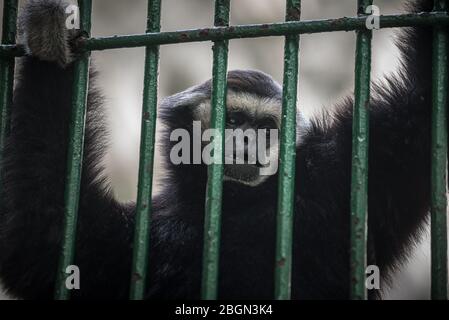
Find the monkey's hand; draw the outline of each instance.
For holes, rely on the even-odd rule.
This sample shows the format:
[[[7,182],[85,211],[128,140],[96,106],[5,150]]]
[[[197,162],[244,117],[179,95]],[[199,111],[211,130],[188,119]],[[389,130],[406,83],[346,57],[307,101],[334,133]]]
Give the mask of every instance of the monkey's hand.
[[[57,62],[62,68],[74,61],[75,55],[73,54],[72,45],[75,39],[79,37],[80,34],[77,29],[71,28],[69,14],[65,12],[71,4],[68,0],[29,0],[23,8],[22,12],[19,18],[19,43],[24,45],[27,54],[38,58],[44,61]]]

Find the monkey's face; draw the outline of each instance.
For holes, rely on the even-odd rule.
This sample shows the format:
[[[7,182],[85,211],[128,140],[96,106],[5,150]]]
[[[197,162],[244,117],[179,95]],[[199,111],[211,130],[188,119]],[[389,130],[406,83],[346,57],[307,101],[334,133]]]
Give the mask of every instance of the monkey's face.
[[[262,183],[269,177],[277,173],[278,165],[278,141],[280,125],[281,105],[278,99],[259,97],[252,94],[229,92],[227,98],[226,128],[224,138],[224,170],[225,180],[238,182],[250,186],[256,186]],[[206,100],[197,106],[194,113],[194,119],[201,122],[202,133],[203,161],[211,147],[209,137],[217,138],[216,134],[210,130],[210,114],[211,109],[210,100]]]
[[[188,136],[193,138],[185,149],[189,152],[182,153],[182,143],[177,144],[170,152],[171,162],[176,165],[193,163],[209,165],[213,163],[223,163],[222,150],[224,155],[224,170],[225,180],[237,182],[249,186],[255,186],[259,185],[277,173],[278,167],[279,143],[278,139],[281,123],[282,87],[269,76],[259,71],[243,70],[237,70],[228,72],[228,85],[226,123],[226,131],[224,136],[211,128],[211,80],[167,98],[163,102],[160,114],[171,130],[170,141],[189,140]],[[298,144],[307,130],[307,124],[298,112],[297,121],[299,125],[297,140]],[[175,131],[178,127],[182,131]]]

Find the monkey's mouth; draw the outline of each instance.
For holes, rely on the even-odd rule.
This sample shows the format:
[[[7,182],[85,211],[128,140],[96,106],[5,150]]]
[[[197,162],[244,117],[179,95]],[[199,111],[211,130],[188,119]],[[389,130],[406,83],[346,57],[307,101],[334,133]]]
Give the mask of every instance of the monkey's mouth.
[[[250,183],[256,180],[260,177],[260,167],[255,164],[226,164],[224,167],[224,175],[232,180],[243,182]]]

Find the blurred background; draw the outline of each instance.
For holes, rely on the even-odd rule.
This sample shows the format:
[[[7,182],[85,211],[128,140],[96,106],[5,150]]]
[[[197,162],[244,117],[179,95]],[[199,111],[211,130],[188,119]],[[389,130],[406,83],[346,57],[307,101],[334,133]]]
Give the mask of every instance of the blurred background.
[[[116,197],[123,201],[135,201],[136,195],[140,131],[140,115],[143,86],[144,60],[144,48],[113,50],[93,53],[94,64],[100,73],[97,82],[105,96],[111,135],[111,147],[106,159],[107,169]],[[299,108],[306,116],[311,117],[323,108],[331,108],[353,90],[355,45],[355,34],[351,32],[335,32],[302,36],[300,52]],[[161,52],[159,99],[163,98],[209,79],[212,72],[212,45],[208,42],[162,46]],[[122,34],[143,33],[146,26],[146,0],[94,0],[92,24],[94,37]],[[259,69],[273,76],[277,81],[282,82],[283,62],[283,37],[270,37],[256,39],[230,40],[229,69]],[[429,297],[430,277],[430,246],[427,232],[402,270],[396,274],[390,288],[382,288],[384,299],[424,299]],[[213,24],[214,0],[162,0],[162,31],[208,27]],[[269,23],[285,20],[285,0],[239,0],[232,2],[231,24]],[[394,45],[395,34],[399,30],[387,29],[374,32],[373,49],[372,79],[397,71],[399,54]],[[302,20],[352,16],[356,15],[356,0],[302,0]],[[404,0],[374,0],[383,15],[403,12]],[[156,182],[163,173],[156,158]],[[0,292],[0,300],[8,297]],[[0,0],[0,10],[4,1]]]

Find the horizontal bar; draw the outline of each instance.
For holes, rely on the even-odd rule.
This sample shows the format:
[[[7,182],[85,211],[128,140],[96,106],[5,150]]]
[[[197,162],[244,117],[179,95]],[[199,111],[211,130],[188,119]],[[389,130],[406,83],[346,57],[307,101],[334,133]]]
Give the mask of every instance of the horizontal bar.
[[[292,257],[293,225],[294,214],[296,147],[296,114],[299,62],[299,35],[288,35],[285,40],[282,116],[282,123],[280,145],[280,157],[278,195],[276,246],[275,275],[275,299],[280,300],[287,300],[291,298],[291,279]],[[286,13],[286,21],[299,20],[301,11],[301,0],[287,0]]]
[[[367,230],[368,208],[368,160],[369,138],[369,118],[370,86],[371,58],[371,48],[372,32],[366,29],[357,31],[355,70],[355,93],[353,115],[352,159],[351,196],[351,224],[350,247],[350,295],[352,300],[364,300],[367,298],[365,282],[365,275],[367,260]],[[358,0],[358,13],[363,14],[367,6],[372,5],[372,0]]]
[[[242,38],[251,38],[275,36],[285,36],[291,34],[307,34],[338,31],[351,31],[365,29],[366,17],[343,17],[345,18],[291,22],[265,24],[243,25],[188,30],[169,32],[129,35],[84,39],[80,39],[77,45],[80,50],[94,51],[124,48],[143,47],[151,45],[161,45],[192,42],[214,41],[235,39]],[[385,15],[380,17],[380,28],[388,28],[433,25],[438,24],[445,25],[449,25],[449,15],[444,12],[431,12],[429,13],[391,15]],[[8,55],[19,56],[24,54],[23,48],[12,45],[5,45],[0,47],[0,56]]]
[[[201,295],[203,300],[213,300],[217,299],[218,291],[218,280],[221,226],[222,195],[224,170],[224,142],[226,118],[227,90],[228,41],[221,40],[214,43],[213,50],[213,63],[212,92],[211,103],[212,107],[211,122],[211,128],[220,133],[220,137],[213,136],[214,141],[213,158],[215,163],[208,166],[208,182],[207,187],[204,238],[202,280],[202,290]],[[225,26],[229,24],[230,4],[230,0],[215,0],[215,19],[214,24],[217,26]]]
[[[444,28],[438,27],[434,29],[433,56],[433,105],[432,120],[431,183],[431,298],[437,300],[447,300],[447,283],[448,279],[447,274],[447,194],[446,190],[447,182],[447,146],[448,138],[447,133],[448,73],[448,58],[449,40],[447,32]],[[447,1],[435,1],[436,9],[442,10],[447,8]]]
[[[75,63],[74,70],[72,109],[67,160],[67,172],[64,199],[65,203],[64,212],[64,231],[56,282],[55,295],[55,300],[66,300],[70,298],[70,293],[65,284],[67,266],[72,265],[74,260],[75,252],[77,223],[80,191],[81,176],[83,157],[86,107],[88,86],[89,82],[89,65],[90,59],[89,54],[85,53],[83,57]],[[91,29],[91,20],[92,0],[79,0],[80,7],[81,29],[89,34]]]
[[[134,245],[130,297],[133,300],[141,300],[144,298],[147,275],[149,250],[151,216],[152,210],[152,202],[154,151],[156,129],[158,90],[159,46],[149,46],[146,48],[145,71],[142,114],[140,156],[138,190],[136,212],[136,222],[134,238]],[[160,28],[161,0],[148,0],[147,28],[147,32],[158,32]]]

